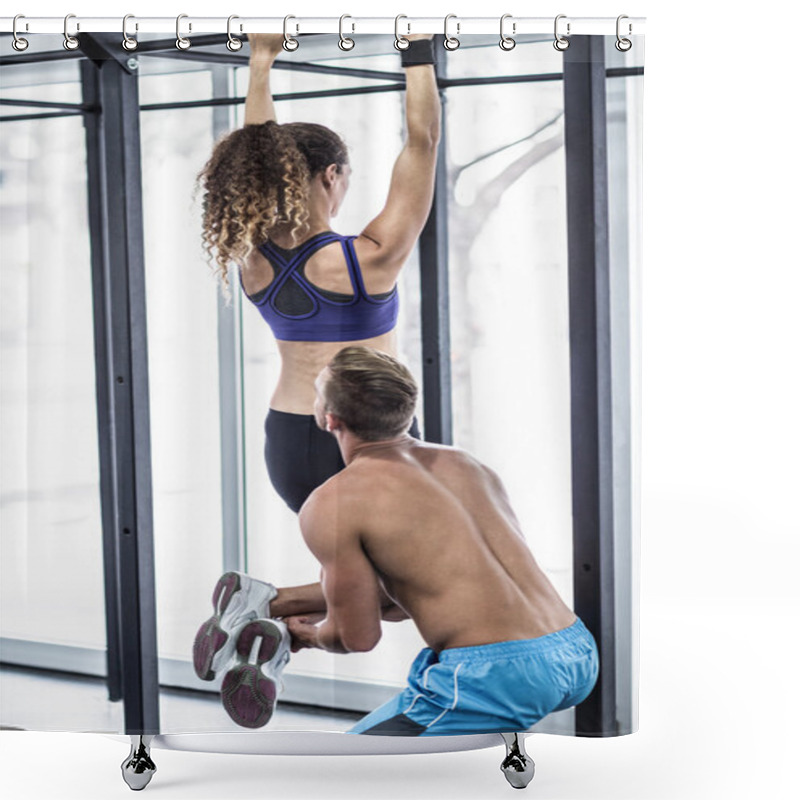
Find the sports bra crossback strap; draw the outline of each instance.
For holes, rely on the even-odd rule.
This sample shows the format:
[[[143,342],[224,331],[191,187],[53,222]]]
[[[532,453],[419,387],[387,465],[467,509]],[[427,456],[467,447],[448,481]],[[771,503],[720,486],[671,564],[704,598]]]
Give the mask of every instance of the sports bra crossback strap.
[[[354,293],[364,298],[369,298],[363,279],[361,268],[354,249],[354,240],[358,237],[354,236],[343,237],[342,242],[346,261],[354,289]]]
[[[343,239],[339,235],[331,233],[314,238],[303,245],[288,259],[278,249],[269,242],[265,242],[258,248],[267,259],[280,270],[276,272],[276,277],[270,285],[264,299],[274,296],[287,281],[294,276],[306,261],[317,251],[328,244]]]

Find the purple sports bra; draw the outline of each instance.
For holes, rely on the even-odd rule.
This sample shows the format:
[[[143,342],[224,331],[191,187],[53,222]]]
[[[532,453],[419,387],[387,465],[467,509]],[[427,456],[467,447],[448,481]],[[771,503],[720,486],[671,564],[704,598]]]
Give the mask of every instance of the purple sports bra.
[[[249,297],[271,328],[276,339],[288,341],[314,341],[335,342],[354,341],[372,338],[392,330],[397,322],[399,303],[397,286],[390,292],[380,295],[369,295],[365,288],[361,271],[353,246],[354,236],[342,236],[332,232],[323,232],[312,237],[298,247],[287,250],[267,241],[257,248],[272,265],[276,277],[269,286]],[[353,290],[353,295],[332,292],[313,285],[304,275],[305,264],[316,251],[335,241],[341,242]]]

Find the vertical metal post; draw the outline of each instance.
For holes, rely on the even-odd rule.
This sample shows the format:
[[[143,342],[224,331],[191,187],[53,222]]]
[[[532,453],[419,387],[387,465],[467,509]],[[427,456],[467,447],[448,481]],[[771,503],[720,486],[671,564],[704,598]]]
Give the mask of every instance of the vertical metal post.
[[[609,239],[604,38],[599,36],[572,36],[564,59],[565,140],[567,173],[567,200],[570,339],[574,608],[596,638],[600,654],[600,677],[594,691],[576,710],[576,734],[581,735],[613,735],[617,732],[616,701],[614,573],[613,459],[610,286],[609,281]]]
[[[419,240],[419,252],[421,300],[422,380],[425,440],[452,445],[451,355],[450,350],[448,261],[448,231],[447,222],[448,208],[447,143],[444,107],[446,98],[444,90],[439,90],[443,108],[441,132],[435,178],[435,188],[432,208]],[[445,63],[437,63],[435,67],[437,78],[445,78]],[[437,40],[437,52],[446,52]]]
[[[241,293],[234,288],[229,304],[219,292],[217,308],[218,353],[220,416],[221,487],[222,497],[222,553],[223,571],[247,569],[246,526],[243,418],[243,389],[241,310]],[[211,69],[213,95],[215,99],[233,97],[233,67],[213,65]],[[231,129],[234,117],[233,106],[215,106],[212,113],[212,133],[215,140]]]
[[[92,62],[82,71],[85,95],[98,105],[99,113],[87,118],[91,187],[90,212],[93,280],[97,337],[96,360],[102,467],[108,471],[102,482],[104,556],[115,559],[114,567],[106,563],[106,578],[117,583],[110,590],[109,613],[117,613],[118,633],[108,646],[118,646],[126,734],[155,734],[159,732],[158,679],[150,443],[143,228],[137,71],[138,62],[123,51],[115,34],[81,34],[81,47]]]
[[[112,441],[110,435],[112,416],[110,389],[108,378],[110,368],[109,361],[105,296],[106,286],[103,266],[105,257],[104,211],[102,201],[102,185],[100,123],[96,112],[84,116],[86,145],[88,212],[91,246],[95,372],[99,457],[99,477],[101,500],[101,521],[103,536],[103,562],[105,601],[107,683],[109,699],[115,701],[122,699],[122,675],[120,629],[119,582],[117,576],[117,541],[114,532],[115,517],[114,506],[114,470]],[[83,60],[80,65],[84,103],[97,107],[100,102],[95,64]]]

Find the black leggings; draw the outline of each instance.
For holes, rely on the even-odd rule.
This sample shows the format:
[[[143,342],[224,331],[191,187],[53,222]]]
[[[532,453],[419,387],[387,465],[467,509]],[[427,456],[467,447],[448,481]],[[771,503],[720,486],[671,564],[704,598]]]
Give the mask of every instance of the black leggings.
[[[275,489],[291,510],[297,513],[312,491],[345,467],[336,438],[330,433],[319,428],[313,415],[294,414],[270,409],[265,421],[265,459],[269,477]],[[416,438],[421,438],[416,418],[412,422],[409,433]]]

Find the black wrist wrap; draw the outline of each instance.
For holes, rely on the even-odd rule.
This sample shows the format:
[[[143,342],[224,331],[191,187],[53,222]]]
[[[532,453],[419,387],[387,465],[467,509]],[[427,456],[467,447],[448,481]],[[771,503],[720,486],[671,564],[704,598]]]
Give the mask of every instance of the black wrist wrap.
[[[400,51],[401,55],[401,64],[403,68],[411,66],[427,64],[435,64],[436,60],[433,39],[420,39],[418,40],[411,40],[408,48]]]

